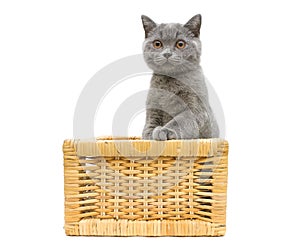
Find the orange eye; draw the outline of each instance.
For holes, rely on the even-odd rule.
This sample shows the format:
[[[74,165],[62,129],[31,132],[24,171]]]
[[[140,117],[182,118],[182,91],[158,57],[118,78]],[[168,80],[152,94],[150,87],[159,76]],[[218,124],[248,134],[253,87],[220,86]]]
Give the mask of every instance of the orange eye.
[[[154,40],[156,41],[153,41],[153,47],[157,49],[161,48],[162,47],[162,43],[158,40]]]
[[[185,48],[186,44],[186,42],[182,40],[178,40],[180,41],[177,41],[176,46],[178,49],[181,49]]]

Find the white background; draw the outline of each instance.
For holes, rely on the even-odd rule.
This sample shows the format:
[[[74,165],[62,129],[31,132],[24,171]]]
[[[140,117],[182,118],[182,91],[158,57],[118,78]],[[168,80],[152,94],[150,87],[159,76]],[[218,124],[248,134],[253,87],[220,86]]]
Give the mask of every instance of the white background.
[[[299,112],[300,16],[297,1],[232,1],[165,1],[159,0],[143,1],[0,1],[0,56],[1,160],[0,241],[1,249],[155,249],[271,249],[276,248],[299,249],[299,190],[300,173],[299,154]],[[220,238],[111,238],[65,237],[63,227],[63,157],[61,148],[64,139],[72,138],[73,114],[78,97],[86,82],[100,69],[109,63],[129,55],[140,53],[144,35],[140,18],[140,14],[146,14],[158,22],[185,22],[196,13],[201,13],[203,17],[201,36],[203,46],[202,67],[218,94],[225,112],[227,128],[227,138],[230,145],[227,228],[227,236]],[[108,123],[104,113],[97,113],[96,122]],[[126,91],[122,91],[122,97],[132,95],[129,81]],[[134,125],[141,128],[144,120],[140,119]],[[148,87],[148,82],[141,81],[144,87]],[[98,136],[107,131],[96,131]]]

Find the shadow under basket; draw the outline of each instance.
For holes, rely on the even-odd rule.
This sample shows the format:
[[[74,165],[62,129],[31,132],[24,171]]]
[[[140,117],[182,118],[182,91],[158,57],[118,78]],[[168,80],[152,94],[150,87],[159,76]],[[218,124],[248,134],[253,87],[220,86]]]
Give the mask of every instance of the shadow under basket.
[[[164,141],[142,140],[136,137],[129,138],[98,138],[94,140],[65,140],[63,145],[64,159],[65,215],[65,231],[67,235],[96,236],[224,236],[226,228],[226,202],[227,180],[228,144],[225,140],[219,139],[172,140]]]

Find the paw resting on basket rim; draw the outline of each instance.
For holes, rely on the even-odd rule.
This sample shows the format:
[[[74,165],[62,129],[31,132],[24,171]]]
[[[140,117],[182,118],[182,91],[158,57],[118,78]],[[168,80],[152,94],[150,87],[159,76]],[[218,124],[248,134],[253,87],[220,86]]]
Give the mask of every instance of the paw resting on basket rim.
[[[153,139],[156,140],[162,141],[165,140],[177,139],[177,135],[175,131],[171,129],[165,127],[159,126],[153,130],[152,135]]]

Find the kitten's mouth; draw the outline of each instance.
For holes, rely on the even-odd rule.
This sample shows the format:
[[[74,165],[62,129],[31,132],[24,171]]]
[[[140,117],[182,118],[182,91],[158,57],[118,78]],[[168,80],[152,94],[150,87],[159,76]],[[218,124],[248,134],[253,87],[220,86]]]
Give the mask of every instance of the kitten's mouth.
[[[155,64],[159,66],[166,65],[167,67],[167,65],[171,66],[175,66],[180,64],[180,60],[173,58],[167,58],[169,59],[163,58],[156,58],[158,59],[154,59]]]
[[[168,59],[167,59],[163,57],[159,57],[154,59],[154,63],[159,66],[163,65],[168,62]]]

